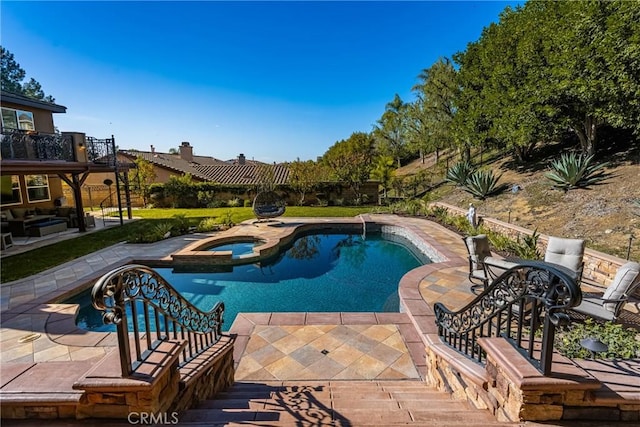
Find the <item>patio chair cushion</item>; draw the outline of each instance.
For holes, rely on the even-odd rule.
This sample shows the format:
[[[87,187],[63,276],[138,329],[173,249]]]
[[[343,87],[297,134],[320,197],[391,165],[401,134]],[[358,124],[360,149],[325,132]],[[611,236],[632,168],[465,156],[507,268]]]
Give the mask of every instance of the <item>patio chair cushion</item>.
[[[620,299],[625,297],[635,284],[636,285],[640,280],[640,264],[636,262],[627,262],[618,269],[613,281],[604,294],[602,298],[606,300],[609,299]],[[609,303],[604,303],[603,306],[607,311],[615,312],[619,304],[614,302]]]
[[[585,246],[585,241],[581,239],[569,239],[554,237],[550,237],[545,254],[544,261],[560,265],[578,273],[582,271],[583,257]]]
[[[472,263],[472,270],[484,270],[484,266],[483,268],[485,258],[491,256],[490,245],[487,236],[483,234],[478,234],[480,235],[466,237],[465,241],[469,254],[470,259]]]

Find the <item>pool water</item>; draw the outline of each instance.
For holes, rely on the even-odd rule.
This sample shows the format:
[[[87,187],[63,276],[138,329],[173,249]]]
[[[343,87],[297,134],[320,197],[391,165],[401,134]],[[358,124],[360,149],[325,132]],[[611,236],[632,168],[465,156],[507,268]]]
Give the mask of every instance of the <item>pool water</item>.
[[[257,240],[253,240],[251,241],[245,241],[230,243],[212,247],[206,250],[211,251],[232,251],[232,258],[237,258],[243,255],[248,255],[253,254],[253,250],[256,245],[262,244],[262,242]]]
[[[409,271],[430,261],[407,241],[394,236],[392,241],[378,234],[364,237],[354,234],[314,234],[298,238],[289,248],[275,259],[267,262],[229,267],[228,272],[177,272],[169,268],[155,268],[171,285],[201,310],[208,311],[220,299],[225,303],[224,330],[229,330],[238,312],[399,312],[398,284],[402,276]],[[78,325],[84,329],[102,331],[114,330],[113,326],[102,324],[101,314],[91,306],[89,290],[65,302],[79,303],[81,307],[77,320]]]

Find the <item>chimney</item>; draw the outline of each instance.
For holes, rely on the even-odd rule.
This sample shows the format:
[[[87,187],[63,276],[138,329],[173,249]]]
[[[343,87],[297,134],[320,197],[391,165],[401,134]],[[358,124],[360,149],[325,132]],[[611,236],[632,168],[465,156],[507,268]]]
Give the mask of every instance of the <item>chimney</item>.
[[[245,165],[246,159],[244,154],[242,153],[240,153],[238,157],[238,164],[241,165]]]
[[[154,154],[155,154],[155,147],[152,145],[150,145],[151,153]]]
[[[180,147],[179,148],[179,154],[180,158],[186,161],[191,162],[193,161],[193,147],[190,146],[190,143],[185,141],[186,142],[182,142]]]

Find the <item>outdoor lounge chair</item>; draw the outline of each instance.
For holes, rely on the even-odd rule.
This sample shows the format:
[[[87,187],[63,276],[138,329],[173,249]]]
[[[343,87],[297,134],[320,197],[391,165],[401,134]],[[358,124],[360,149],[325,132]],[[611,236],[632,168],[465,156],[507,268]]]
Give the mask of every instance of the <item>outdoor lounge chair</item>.
[[[572,310],[587,317],[590,317],[606,321],[616,321],[624,305],[637,286],[640,285],[640,264],[636,262],[627,262],[618,269],[614,279],[602,296],[598,296],[589,294],[584,294],[580,305],[576,306]]]
[[[486,235],[482,234],[474,236],[468,236],[463,238],[468,252],[469,266],[469,279],[473,284],[472,290],[476,289],[480,286],[486,288],[490,281],[499,275],[498,270],[506,270],[518,265],[492,256],[488,239]]]
[[[572,239],[553,237],[549,237],[547,247],[543,261],[566,267],[574,273],[574,279],[580,284],[583,268],[583,258],[585,246],[585,241],[581,239]]]

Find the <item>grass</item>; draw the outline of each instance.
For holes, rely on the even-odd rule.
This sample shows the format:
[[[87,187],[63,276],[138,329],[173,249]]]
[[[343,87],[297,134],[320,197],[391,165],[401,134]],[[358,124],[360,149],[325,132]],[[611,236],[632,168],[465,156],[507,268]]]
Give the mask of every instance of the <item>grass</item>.
[[[161,221],[165,221],[176,215],[185,215],[193,226],[204,218],[225,218],[229,212],[233,222],[238,223],[256,217],[250,208],[240,208],[182,209],[141,209],[133,211],[135,216],[143,219],[117,227],[113,227],[59,242],[1,259],[0,276],[2,283],[21,279],[41,272],[72,260],[118,243],[127,241],[129,237],[137,234]],[[371,207],[288,207],[285,216],[290,217],[351,217],[372,211]]]

